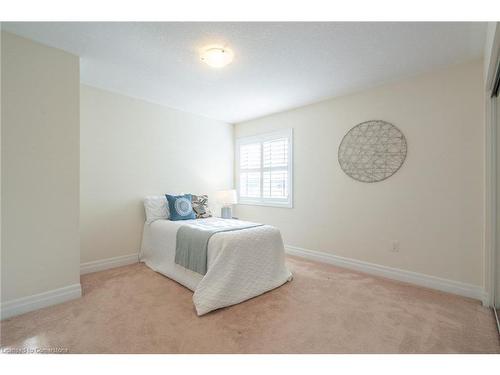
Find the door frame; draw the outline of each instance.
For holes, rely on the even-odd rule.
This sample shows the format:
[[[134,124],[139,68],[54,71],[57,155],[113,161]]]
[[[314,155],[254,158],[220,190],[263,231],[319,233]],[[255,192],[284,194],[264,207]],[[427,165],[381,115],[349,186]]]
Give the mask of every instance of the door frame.
[[[496,120],[496,112],[495,97],[491,97],[489,91],[488,94],[486,106],[487,108],[487,114],[485,134],[486,141],[485,176],[486,179],[485,190],[485,284],[487,295],[487,300],[482,302],[487,306],[493,306],[495,291],[495,283],[496,243],[496,236],[495,232],[496,224],[496,128],[495,124]]]
[[[498,88],[500,81],[500,23],[496,22],[488,24],[487,41],[485,55],[485,136],[485,186],[484,207],[485,211],[484,244],[484,278],[485,296],[483,304],[492,308],[496,321],[499,334],[500,332],[500,321],[496,307],[500,307],[500,303],[497,299],[498,292],[497,288],[500,275],[500,234],[497,233],[499,216],[500,187],[498,171],[499,155],[498,142],[497,138],[500,134],[500,106]]]
[[[496,276],[498,271],[496,265],[500,256],[500,239],[497,233],[497,202],[500,198],[497,183],[497,155],[499,151],[497,148],[497,132],[500,132],[498,121],[500,118],[500,108],[497,107],[497,98],[492,95],[495,88],[496,79],[500,73],[500,22],[489,23],[485,59],[485,177],[485,198],[484,196],[485,212],[484,247],[484,275],[485,297],[483,301],[483,305],[494,307],[496,290],[496,277],[500,277],[500,274]],[[500,333],[500,323],[498,327]]]
[[[489,287],[486,284],[489,297],[488,306],[492,307],[496,322],[498,331],[500,334],[500,317],[497,309],[500,308],[500,301],[497,299],[498,293],[497,289],[499,284],[500,274],[500,235],[497,230],[500,211],[498,205],[500,197],[500,189],[498,171],[498,164],[499,160],[498,153],[498,140],[500,129],[500,99],[497,95],[489,97],[488,113],[489,121],[487,121],[486,136],[487,141],[486,146],[486,182],[487,180],[485,199],[486,207],[486,221],[485,232],[489,237],[489,241],[486,242],[485,257],[488,267],[485,271]],[[499,56],[497,68],[497,80],[500,76],[500,58]]]

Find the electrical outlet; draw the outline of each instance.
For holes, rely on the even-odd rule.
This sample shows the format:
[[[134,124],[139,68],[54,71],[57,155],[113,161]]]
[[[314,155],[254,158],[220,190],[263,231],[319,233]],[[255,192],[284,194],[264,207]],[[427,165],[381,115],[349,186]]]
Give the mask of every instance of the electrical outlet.
[[[391,251],[394,252],[399,252],[400,250],[400,244],[398,240],[393,240],[392,242],[392,246]]]

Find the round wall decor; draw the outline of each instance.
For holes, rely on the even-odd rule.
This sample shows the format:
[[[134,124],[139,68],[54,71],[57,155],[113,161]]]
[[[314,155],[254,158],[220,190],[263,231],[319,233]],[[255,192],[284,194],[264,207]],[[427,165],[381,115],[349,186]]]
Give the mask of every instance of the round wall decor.
[[[401,166],[406,158],[407,150],[407,144],[406,139],[402,132],[396,127],[390,123],[378,120],[373,120],[358,124],[348,131],[341,142],[338,151],[338,161],[343,171],[348,175],[354,179],[363,182],[378,182],[386,179],[395,173]]]

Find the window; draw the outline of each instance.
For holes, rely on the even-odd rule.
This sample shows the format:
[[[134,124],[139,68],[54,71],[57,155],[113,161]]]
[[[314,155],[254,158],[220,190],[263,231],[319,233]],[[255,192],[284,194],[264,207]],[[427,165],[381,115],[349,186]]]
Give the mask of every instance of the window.
[[[237,191],[240,204],[249,204],[285,207],[292,208],[292,129],[285,130],[256,136],[240,138],[236,140]]]

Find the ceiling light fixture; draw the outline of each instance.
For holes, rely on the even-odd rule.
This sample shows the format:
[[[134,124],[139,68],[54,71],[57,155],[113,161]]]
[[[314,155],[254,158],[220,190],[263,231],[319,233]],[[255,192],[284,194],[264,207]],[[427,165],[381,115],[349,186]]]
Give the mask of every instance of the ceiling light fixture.
[[[201,54],[201,60],[211,67],[216,68],[221,68],[227,65],[232,62],[234,55],[231,49],[220,47],[215,47],[211,46],[204,49]]]

